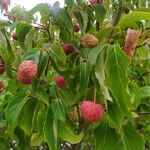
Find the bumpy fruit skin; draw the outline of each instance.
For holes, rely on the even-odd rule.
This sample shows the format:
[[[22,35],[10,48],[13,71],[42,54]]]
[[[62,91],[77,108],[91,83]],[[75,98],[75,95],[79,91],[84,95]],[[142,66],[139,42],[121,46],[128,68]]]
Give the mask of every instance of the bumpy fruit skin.
[[[1,94],[4,90],[4,85],[2,81],[0,81],[0,92]]]
[[[62,46],[63,50],[67,56],[68,55],[76,52],[76,50],[74,46],[68,43],[66,44],[65,44]]]
[[[104,109],[102,105],[101,104],[97,104],[94,102],[87,100],[86,100],[81,104],[80,108],[81,114],[84,120],[88,123],[95,123],[99,121],[100,121],[103,116],[104,112]]]
[[[134,30],[129,28],[127,31],[125,42],[124,49],[124,51],[131,59],[134,53],[135,49],[136,48],[139,37],[141,34],[141,32],[137,30]]]
[[[31,84],[32,80],[35,78],[37,70],[37,66],[34,62],[30,60],[25,60],[27,61],[24,61],[19,65],[17,75],[18,80],[23,84]]]
[[[73,25],[74,32],[79,32],[80,30],[80,25],[77,23]]]
[[[17,41],[18,39],[16,32],[12,32],[12,38]]]
[[[90,4],[93,5],[100,4],[104,1],[102,0],[89,0]]]
[[[0,75],[4,73],[5,71],[5,67],[3,63],[0,63]]]
[[[82,37],[82,41],[81,41],[83,46],[87,48],[93,48],[97,46],[98,44],[98,39],[94,36],[90,34],[86,34]]]
[[[56,86],[60,88],[60,89],[64,89],[67,88],[68,85],[63,76],[57,75],[59,76],[56,76],[55,80]]]

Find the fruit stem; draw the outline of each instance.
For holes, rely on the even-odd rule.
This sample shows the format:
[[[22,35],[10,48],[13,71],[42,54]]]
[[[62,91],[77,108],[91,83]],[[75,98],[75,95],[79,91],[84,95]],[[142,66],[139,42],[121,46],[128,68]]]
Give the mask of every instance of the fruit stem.
[[[16,19],[24,21],[28,23],[30,22],[22,18],[15,16],[14,16],[10,14],[6,13],[3,15],[11,18],[12,18],[16,20],[18,20]],[[48,29],[43,25],[38,23],[36,23],[32,21],[31,20],[30,24],[34,24],[39,26],[46,30]]]
[[[94,94],[93,99],[94,97],[94,103],[96,103],[96,94],[97,92],[95,87],[94,90]]]

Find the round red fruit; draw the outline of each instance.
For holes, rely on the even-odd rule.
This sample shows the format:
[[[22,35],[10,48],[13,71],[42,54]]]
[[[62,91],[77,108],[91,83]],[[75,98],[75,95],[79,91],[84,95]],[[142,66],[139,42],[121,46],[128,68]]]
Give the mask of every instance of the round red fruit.
[[[3,8],[7,8],[8,6],[8,0],[3,0],[2,2],[2,6]]]
[[[74,46],[70,44],[64,44],[62,47],[64,52],[65,52],[66,55],[68,55],[76,52],[76,50]]]
[[[60,89],[64,89],[67,88],[68,85],[63,76],[57,75],[59,76],[56,76],[55,80],[56,86],[60,88]]]
[[[0,92],[1,94],[4,90],[4,85],[2,81],[0,81]]]
[[[27,60],[25,61],[24,61],[19,65],[17,75],[18,80],[23,84],[31,84],[32,80],[35,78],[37,70],[37,65],[33,62],[35,61]]]
[[[4,73],[5,71],[5,67],[3,63],[0,63],[0,75]]]
[[[103,105],[99,104],[97,104],[94,102],[87,100],[85,100],[81,105],[80,109],[81,113],[82,116],[85,121],[89,123],[95,123],[101,120],[103,116],[104,112],[104,110]]]
[[[16,32],[12,32],[12,38],[17,41],[18,39]]]
[[[79,32],[80,30],[80,25],[77,23],[73,25],[74,32]]]

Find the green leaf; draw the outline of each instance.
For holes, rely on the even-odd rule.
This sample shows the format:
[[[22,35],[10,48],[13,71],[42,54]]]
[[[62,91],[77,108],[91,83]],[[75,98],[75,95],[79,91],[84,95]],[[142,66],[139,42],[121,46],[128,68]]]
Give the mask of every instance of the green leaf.
[[[145,98],[150,97],[150,86],[146,86],[141,88],[135,93],[134,98],[134,104],[136,108],[140,103],[142,98]]]
[[[79,91],[84,95],[82,96],[86,96],[86,94],[88,87],[89,80],[91,72],[91,64],[88,62],[84,62],[80,64],[80,78],[79,87]]]
[[[65,27],[68,31],[72,32],[73,30],[72,21],[71,17],[68,12],[64,9],[57,7],[53,6],[50,11],[50,13],[52,17],[52,19],[53,19],[55,24],[61,29],[65,29]]]
[[[105,45],[99,45],[96,47],[90,50],[90,52],[88,54],[88,58],[90,62],[94,65],[97,63],[97,60],[101,51],[105,48],[106,48],[107,44],[103,44]]]
[[[22,113],[20,117],[19,116],[20,120],[19,118],[18,123],[22,129],[26,132],[26,134],[30,135],[31,132],[33,128],[33,123],[34,119],[33,121],[35,108],[36,106],[36,102],[34,98],[30,98],[26,104],[25,105],[22,111]]]
[[[72,94],[74,93],[69,89],[59,90],[58,88],[58,94],[60,99],[66,106],[70,106],[76,103],[77,101],[76,96]]]
[[[96,145],[95,150],[115,150],[117,149],[119,144],[121,141],[120,137],[119,136],[115,130],[115,129],[110,128],[109,126],[105,124],[105,125],[101,123],[98,128],[97,127],[95,131],[94,134],[95,132]]]
[[[105,76],[105,64],[104,60],[105,52],[107,50],[103,49],[100,53],[99,58],[98,56],[97,61],[95,67],[95,75],[99,82],[100,87],[101,91],[100,91],[107,100],[112,101],[112,99],[109,93],[108,89],[105,84],[106,77]]]
[[[130,122],[129,124],[125,125],[124,127],[123,125],[123,130],[124,134],[123,139],[124,146],[126,150],[143,150],[144,148],[144,140],[142,136],[136,131],[135,126],[134,128]]]
[[[39,79],[41,75],[45,69],[48,61],[48,56],[47,52],[43,52],[41,51],[39,58],[38,69],[37,76]]]
[[[38,131],[43,133],[43,127],[47,116],[47,112],[48,110],[46,106],[44,105],[42,105],[37,115],[37,129]]]
[[[115,128],[119,130],[120,130],[123,123],[124,115],[121,108],[119,106],[115,99],[113,99],[113,103],[110,103],[110,102],[106,105],[108,105],[108,111],[109,119],[110,127]]]
[[[58,127],[58,137],[59,137],[63,140],[72,144],[76,144],[80,142],[82,139],[84,135],[82,131],[79,135],[77,135],[75,134],[68,125],[61,122],[59,122]]]
[[[106,11],[103,5],[97,5],[94,7],[96,20],[97,20],[101,25],[104,20],[106,15]]]
[[[40,19],[41,23],[46,24],[49,19],[49,12],[48,5],[43,3],[36,5],[35,7],[30,10],[27,16],[27,20],[30,20],[28,21],[35,19],[33,17],[36,12],[39,12],[41,16],[41,21]]]
[[[19,44],[24,50],[25,46],[24,44],[27,33],[30,31],[31,27],[32,26],[27,23],[23,22],[22,22],[19,24],[18,25],[16,28],[16,33],[18,38]]]
[[[52,107],[53,113],[55,117],[63,122],[65,122],[65,117],[66,113],[64,108],[61,102],[61,101],[55,99],[55,100],[52,101]]]
[[[41,144],[43,139],[42,135],[39,133],[36,133],[32,134],[31,140],[31,144],[32,146],[36,146]]]
[[[115,28],[111,27],[106,27],[108,28],[103,28],[98,31],[98,33],[97,31],[95,35],[100,42],[106,41],[108,38],[108,37],[113,30]]]
[[[25,91],[21,92],[18,92],[7,106],[6,109],[6,119],[9,125],[8,130],[8,131],[11,135],[14,129],[17,124],[19,115],[21,115],[22,109],[28,100],[28,98],[26,96]]]
[[[150,20],[150,12],[146,11],[140,11],[136,10],[138,11],[134,11],[128,14],[123,16],[120,20],[118,24],[119,27],[122,28],[126,28],[130,27],[134,28],[138,28],[138,25],[136,23],[137,21],[144,20]]]
[[[107,79],[106,83],[111,91],[113,95],[116,100],[117,103],[122,110],[122,112],[127,112],[129,104],[130,97],[127,91],[128,80],[127,75],[127,68],[130,62],[126,55],[123,52],[119,46],[115,45],[112,46],[111,46],[107,49],[108,55],[107,54],[106,70]]]
[[[51,46],[51,51],[52,49],[51,53],[56,55],[55,56],[56,58],[55,57],[56,61],[58,61],[58,63],[65,65],[66,63],[66,56],[61,46],[57,43],[53,43]]]
[[[65,4],[69,7],[72,8],[74,5],[74,0],[65,0]]]
[[[74,14],[80,26],[82,32],[86,32],[85,31],[87,27],[88,21],[88,16],[87,12],[83,11],[75,11]]]
[[[54,118],[53,113],[51,109],[49,109],[47,113],[47,115],[44,125],[43,129],[44,135],[44,137],[46,141],[48,144],[50,150],[57,150],[57,123],[55,119]]]

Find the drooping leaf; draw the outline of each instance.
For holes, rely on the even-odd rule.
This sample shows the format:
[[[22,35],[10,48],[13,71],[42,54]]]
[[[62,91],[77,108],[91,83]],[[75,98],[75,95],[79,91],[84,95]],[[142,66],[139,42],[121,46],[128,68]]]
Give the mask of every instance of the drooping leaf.
[[[44,135],[44,137],[46,141],[48,144],[50,150],[57,150],[57,123],[56,119],[55,119],[53,114],[52,109],[49,109],[47,113],[47,115],[44,125],[43,129]]]
[[[109,93],[108,89],[105,84],[106,77],[105,76],[105,64],[104,60],[105,61],[104,59],[105,55],[104,55],[106,50],[104,48],[100,53],[99,58],[98,56],[97,62],[95,66],[95,75],[99,82],[100,87],[101,91],[100,91],[107,100],[112,101],[112,99]]]
[[[97,127],[95,131],[94,134],[95,132],[96,145],[95,150],[115,150],[117,149],[119,144],[121,141],[120,137],[119,136],[116,132],[115,129],[109,127],[108,125],[104,124],[100,124],[98,128]]]
[[[15,95],[11,102],[10,102],[6,108],[6,119],[9,124],[8,131],[8,133],[9,131],[11,135],[12,134],[14,129],[17,124],[19,115],[20,115],[23,107],[26,103],[28,101],[28,97],[26,97],[26,95],[25,91],[19,93],[18,91],[17,95]]]
[[[150,97],[150,86],[146,86],[141,88],[135,93],[134,98],[134,106],[137,107],[140,103],[143,97],[144,98]]]
[[[144,148],[144,140],[142,136],[138,133],[131,123],[128,124],[124,126],[123,127],[124,134],[123,137],[123,141],[125,149],[130,150],[143,150]]]
[[[80,64],[80,80],[79,84],[80,82],[79,87],[79,91],[84,95],[82,96],[86,96],[86,94],[88,86],[90,76],[91,72],[91,66],[90,62],[82,62],[84,63]]]
[[[130,62],[126,55],[125,55],[121,49],[118,45],[112,45],[114,46],[110,46],[107,50],[108,56],[107,54],[106,71],[107,79],[106,83],[111,91],[116,100],[117,104],[118,104],[122,111],[123,112],[127,112],[129,103],[130,101],[130,97],[127,91],[128,80],[127,75],[127,68]]]
[[[33,128],[33,123],[34,113],[36,105],[36,102],[34,98],[30,98],[26,104],[25,103],[24,107],[22,111],[22,113],[19,117],[19,119],[18,123],[23,130],[24,130],[26,134],[30,135],[31,132]]]
[[[72,129],[66,124],[61,122],[59,122],[58,127],[58,137],[59,137],[65,141],[70,143],[73,144],[79,143],[82,139],[84,135],[82,131],[79,135],[76,135],[76,133],[74,133]]]
[[[31,27],[32,26],[27,23],[23,22],[22,22],[19,24],[18,25],[16,28],[16,33],[18,37],[18,40],[20,45],[24,50],[25,46],[25,44],[24,46],[25,42],[24,44],[26,36],[29,31],[30,31]]]
[[[91,50],[90,51],[88,55],[88,58],[90,62],[94,65],[96,64],[98,58],[100,53],[103,49],[107,47],[107,44],[103,44],[105,45],[99,45]]]
[[[65,122],[65,115],[66,113],[62,103],[58,100],[56,100],[56,99],[52,101],[52,109],[55,117],[63,122]]]
[[[138,26],[136,22],[142,20],[150,20],[150,12],[146,11],[140,11],[136,10],[138,11],[134,11],[130,13],[123,16],[120,20],[118,24],[120,28],[129,28],[127,27],[134,28],[138,28]]]

